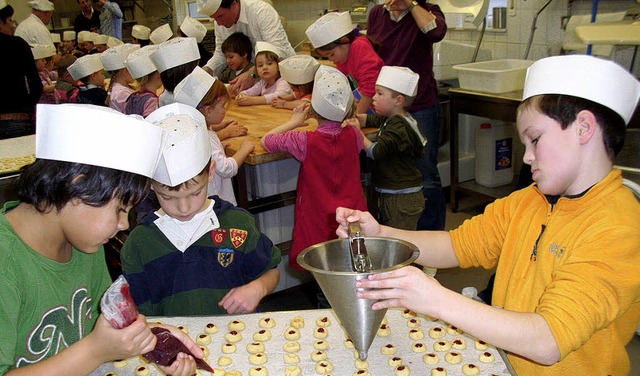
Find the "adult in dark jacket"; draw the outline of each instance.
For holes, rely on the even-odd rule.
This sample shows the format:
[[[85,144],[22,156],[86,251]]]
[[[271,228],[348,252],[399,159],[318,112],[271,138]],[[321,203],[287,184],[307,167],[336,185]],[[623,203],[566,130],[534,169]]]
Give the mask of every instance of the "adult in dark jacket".
[[[74,21],[74,30],[78,33],[85,30],[93,32],[100,33],[100,11],[93,9],[92,2],[91,0],[76,0],[81,9],[81,13],[77,15]]]

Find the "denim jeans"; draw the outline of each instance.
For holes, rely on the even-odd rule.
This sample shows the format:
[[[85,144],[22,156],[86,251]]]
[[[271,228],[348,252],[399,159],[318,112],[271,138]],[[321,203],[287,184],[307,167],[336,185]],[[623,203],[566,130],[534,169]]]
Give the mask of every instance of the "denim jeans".
[[[439,103],[435,106],[410,113],[419,124],[424,135],[428,141],[425,147],[425,154],[422,158],[418,160],[418,165],[423,177],[423,195],[425,199],[425,209],[418,222],[417,230],[443,230],[445,225],[446,209],[445,199],[441,181],[437,166],[440,118],[441,114],[441,109]]]

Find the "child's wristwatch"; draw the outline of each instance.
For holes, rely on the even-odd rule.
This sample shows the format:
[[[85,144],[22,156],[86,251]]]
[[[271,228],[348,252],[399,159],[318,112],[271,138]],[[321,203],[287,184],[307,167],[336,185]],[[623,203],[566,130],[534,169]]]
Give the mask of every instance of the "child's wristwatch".
[[[257,77],[256,73],[255,73],[251,70],[249,70],[248,73],[250,76],[251,77],[254,79],[258,78]]]

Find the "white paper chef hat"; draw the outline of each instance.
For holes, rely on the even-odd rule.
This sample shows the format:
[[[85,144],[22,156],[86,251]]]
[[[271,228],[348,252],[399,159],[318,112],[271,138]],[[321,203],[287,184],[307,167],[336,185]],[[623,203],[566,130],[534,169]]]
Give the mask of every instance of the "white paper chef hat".
[[[94,43],[95,45],[95,41],[100,35],[101,34],[94,32],[90,32],[88,37],[88,41],[90,41]]]
[[[56,50],[54,46],[52,44],[48,45],[38,44],[33,44],[32,46],[31,44],[31,49],[34,59],[35,60],[40,59],[44,59],[48,57],[54,56],[56,54]]]
[[[211,159],[211,146],[206,125],[195,120],[187,114],[176,114],[159,121],[156,125],[164,131],[166,139],[165,146],[161,153],[153,179],[162,184],[172,187],[177,186],[197,176]],[[163,110],[168,106],[164,106],[155,111]]]
[[[105,70],[110,71],[116,71],[125,68],[124,61],[128,58],[129,54],[136,50],[140,49],[140,45],[126,44],[122,44],[112,47],[104,51],[101,55],[101,60]]]
[[[573,96],[593,101],[611,109],[620,115],[624,120],[628,124],[640,99],[640,82],[628,71],[612,61],[586,55],[561,55],[542,59],[535,62],[528,68],[524,85],[523,100],[536,95],[547,94],[560,94]]]
[[[395,66],[383,66],[377,79],[376,84],[410,97],[416,96],[418,87],[419,75],[407,67]]]
[[[74,80],[79,80],[103,69],[104,69],[101,61],[100,54],[89,54],[91,55],[86,55],[79,58],[71,65],[67,69],[70,74]]]
[[[120,45],[124,44],[123,43],[121,40],[114,37],[109,36],[108,38],[107,45],[110,48]]]
[[[159,72],[161,72],[179,65],[191,62],[199,59],[200,55],[195,38],[183,37],[176,37],[163,43],[158,46],[158,50],[151,55],[152,60],[156,66]]]
[[[202,14],[203,15],[210,16],[214,14],[219,8],[221,4],[222,0],[197,0],[197,5],[198,13]]]
[[[303,85],[314,81],[315,74],[319,66],[319,64],[317,60],[309,55],[295,55],[285,59],[279,63],[279,70],[283,78],[289,83],[295,85]]]
[[[338,70],[332,67],[321,65],[316,72],[311,102],[314,111],[321,116],[327,119],[335,121],[342,121],[351,110],[354,100],[353,94],[350,86],[347,77]]]
[[[187,16],[181,24],[180,29],[187,37],[191,37],[195,38],[198,43],[201,43],[205,36],[207,32],[206,27],[199,21],[194,18]]]
[[[51,1],[45,0],[32,0],[27,3],[33,8],[33,9],[43,11],[54,11],[55,8],[53,3]]]
[[[200,124],[204,125],[206,128],[206,120],[203,114],[199,111],[193,107],[182,103],[175,102],[168,105],[163,106],[157,109],[150,114],[145,118],[146,121],[156,125],[166,118],[176,115],[187,115],[189,116]]]
[[[192,73],[188,75],[176,85],[174,92],[174,97],[177,102],[186,104],[193,107],[197,107],[200,102],[208,92],[214,83],[216,78],[209,74],[203,69],[197,66]]]
[[[147,26],[137,24],[133,26],[131,34],[132,36],[133,37],[139,40],[149,40],[150,35],[151,31],[150,28],[146,27]]]
[[[2,9],[6,7],[7,5],[6,1],[4,0],[0,0],[0,9]]]
[[[343,12],[339,13],[335,12],[331,12],[324,15],[317,20],[310,26],[306,29],[306,34],[314,48],[319,48],[335,41],[353,31],[354,27],[352,23],[351,17],[349,12]]]
[[[152,31],[149,37],[152,43],[158,45],[170,39],[174,35],[169,24],[163,24]]]
[[[61,37],[59,33],[56,33],[52,32],[50,33],[51,37],[53,43],[61,43]]]
[[[255,55],[256,55],[261,52],[269,51],[275,53],[278,57],[279,59],[283,57],[284,55],[283,51],[278,47],[268,42],[262,41],[257,41],[255,45]]]
[[[163,130],[137,117],[127,116],[109,107],[79,104],[37,104],[36,158],[80,163],[111,168],[135,173],[149,177],[153,176],[163,143]]]
[[[76,32],[72,30],[70,31],[64,31],[63,34],[63,41],[71,41],[76,40]]]
[[[100,35],[96,35],[94,39],[94,44],[99,45],[106,45],[110,36],[106,35],[98,34]]]
[[[155,45],[147,45],[130,53],[124,63],[133,78],[138,79],[147,75],[157,70],[157,69],[150,57],[159,47]]]
[[[89,31],[84,30],[79,32],[78,32],[77,36],[78,40],[78,43],[93,42],[93,36],[91,32]]]

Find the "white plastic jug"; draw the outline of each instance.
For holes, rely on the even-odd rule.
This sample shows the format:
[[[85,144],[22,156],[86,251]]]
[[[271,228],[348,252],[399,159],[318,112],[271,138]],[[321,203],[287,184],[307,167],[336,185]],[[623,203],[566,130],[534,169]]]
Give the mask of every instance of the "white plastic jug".
[[[478,184],[488,187],[495,187],[508,184],[512,182],[514,176],[513,165],[513,157],[514,127],[512,123],[494,121],[482,123],[479,129],[476,130],[475,179]]]

